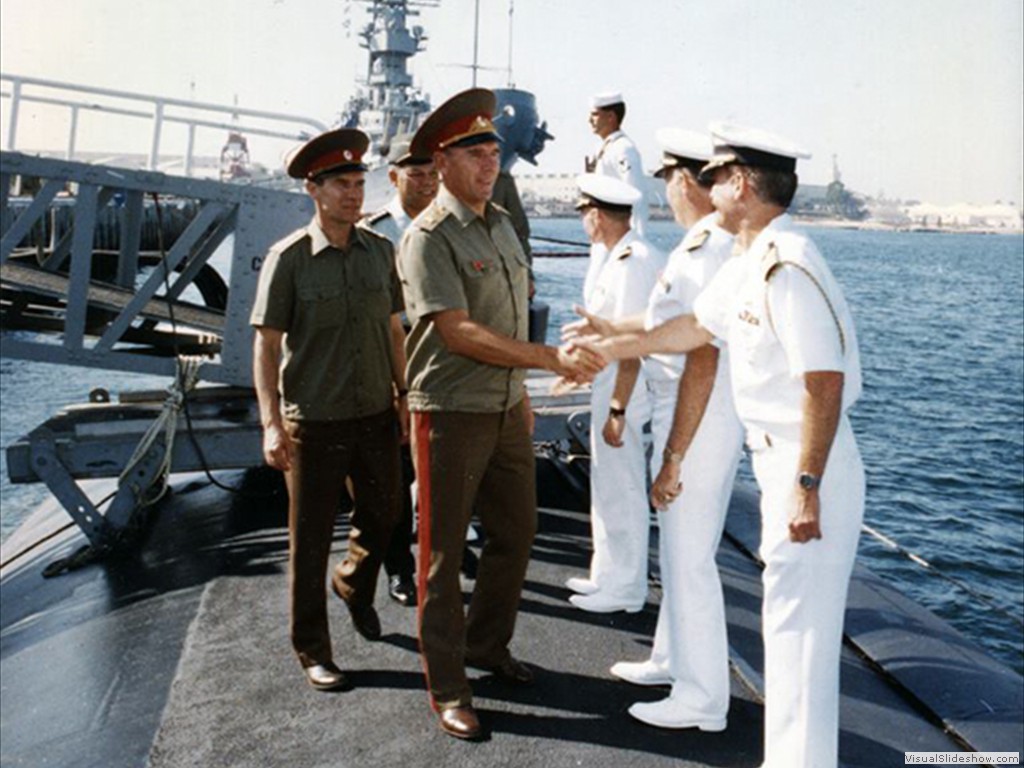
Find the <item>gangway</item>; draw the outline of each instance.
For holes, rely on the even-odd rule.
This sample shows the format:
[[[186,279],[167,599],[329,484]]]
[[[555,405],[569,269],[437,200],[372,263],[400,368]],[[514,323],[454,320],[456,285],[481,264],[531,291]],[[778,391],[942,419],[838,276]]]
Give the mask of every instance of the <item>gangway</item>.
[[[247,321],[262,259],[273,242],[309,220],[312,213],[308,196],[295,192],[0,152],[0,356],[11,358],[170,377],[170,393],[153,393],[143,402],[99,403],[72,409],[37,428],[7,449],[11,482],[44,482],[97,549],[105,548],[130,527],[138,511],[152,501],[169,472],[249,466],[259,463],[259,427],[251,387],[252,332]],[[159,218],[181,208],[190,211],[179,230],[156,250],[141,249],[144,211]],[[81,478],[120,477],[119,488],[104,516],[77,483]],[[116,221],[116,249],[96,249],[101,221]],[[61,233],[51,225],[59,208],[70,225]],[[188,396],[195,403],[194,421],[184,407]],[[191,439],[173,441],[177,428]],[[33,189],[32,195],[12,194],[14,189]],[[199,380],[208,385],[189,393]]]

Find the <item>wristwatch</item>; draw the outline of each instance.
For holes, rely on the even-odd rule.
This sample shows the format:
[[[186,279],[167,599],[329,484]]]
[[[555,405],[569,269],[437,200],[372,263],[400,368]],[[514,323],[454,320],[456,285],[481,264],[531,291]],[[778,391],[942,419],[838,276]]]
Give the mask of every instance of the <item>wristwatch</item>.
[[[798,477],[798,483],[801,488],[807,491],[812,491],[818,489],[822,480],[819,476],[806,472],[801,472]]]
[[[663,463],[680,464],[684,458],[684,453],[672,451],[667,445],[663,451]]]
[[[609,417],[624,417],[627,409],[623,408],[609,407]]]

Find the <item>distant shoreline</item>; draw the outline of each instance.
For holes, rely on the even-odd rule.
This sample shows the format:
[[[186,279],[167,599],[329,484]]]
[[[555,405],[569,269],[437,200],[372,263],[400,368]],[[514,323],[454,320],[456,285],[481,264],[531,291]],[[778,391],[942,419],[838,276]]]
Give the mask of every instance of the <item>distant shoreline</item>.
[[[1024,229],[1017,228],[940,226],[904,225],[889,224],[875,220],[860,221],[794,216],[794,221],[803,226],[811,228],[842,229],[872,231],[918,233],[959,234],[997,235],[1019,236],[1024,235]],[[528,212],[528,219],[546,220],[575,219],[575,215],[542,215]],[[671,221],[666,217],[652,217],[652,221]]]

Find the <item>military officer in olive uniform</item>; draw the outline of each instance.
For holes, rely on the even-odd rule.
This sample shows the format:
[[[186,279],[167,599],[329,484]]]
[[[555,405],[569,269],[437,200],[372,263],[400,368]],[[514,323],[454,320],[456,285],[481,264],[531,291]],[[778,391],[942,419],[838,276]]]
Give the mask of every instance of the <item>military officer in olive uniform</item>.
[[[289,494],[289,578],[291,641],[311,686],[328,691],[347,686],[346,678],[333,661],[326,609],[326,574],[335,515],[347,475],[353,480],[354,502],[347,554],[331,573],[332,590],[347,604],[355,629],[369,640],[379,639],[382,630],[372,602],[381,561],[399,513],[400,497],[398,402],[404,390],[404,350],[396,342],[402,304],[390,241],[356,224],[361,216],[366,166],[361,161],[369,140],[360,130],[342,129],[321,134],[300,147],[287,162],[288,175],[305,181],[305,189],[315,202],[315,219],[272,247],[262,269],[250,323],[255,326],[254,377],[264,432],[263,451],[268,465],[284,471]]]
[[[525,368],[544,368],[569,377],[596,373],[596,360],[575,350],[528,343],[527,338],[528,263],[507,214],[489,201],[499,169],[500,139],[491,120],[496,105],[493,92],[476,88],[454,96],[435,111],[415,133],[412,152],[432,155],[443,180],[436,200],[409,226],[399,250],[399,270],[412,329],[407,342],[413,448],[419,489],[419,638],[429,695],[444,733],[471,741],[483,736],[465,669],[466,665],[488,670],[505,683],[531,684],[533,670],[513,657],[509,649],[536,524],[536,501],[531,412],[525,389]],[[468,522],[475,509],[486,537],[468,612],[464,612],[459,573]]]
[[[614,336],[593,345],[613,358],[661,351],[686,352],[719,337],[728,343],[734,401],[743,424],[761,494],[762,528],[760,554],[765,563],[762,619],[765,651],[765,768],[834,768],[838,763],[839,666],[845,605],[864,510],[865,480],[862,461],[846,413],[861,394],[861,373],[857,340],[852,317],[839,285],[818,250],[785,213],[797,188],[796,161],[810,156],[791,142],[763,131],[718,123],[711,129],[716,152],[701,173],[712,182],[711,196],[723,228],[734,234],[740,255],[726,262],[695,301],[694,312],[667,322],[643,336]]]

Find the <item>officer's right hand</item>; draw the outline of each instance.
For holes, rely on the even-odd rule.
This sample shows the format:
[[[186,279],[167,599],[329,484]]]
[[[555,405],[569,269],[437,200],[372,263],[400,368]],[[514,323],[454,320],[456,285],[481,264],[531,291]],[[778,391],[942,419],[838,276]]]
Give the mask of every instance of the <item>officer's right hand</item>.
[[[269,425],[264,431],[263,442],[263,451],[264,459],[270,467],[283,471],[287,471],[291,469],[292,447],[291,440],[281,425]]]
[[[595,375],[603,369],[607,363],[601,355],[593,350],[580,347],[575,343],[566,343],[557,349],[557,363],[554,372],[568,380],[578,383],[582,383],[592,381]]]

